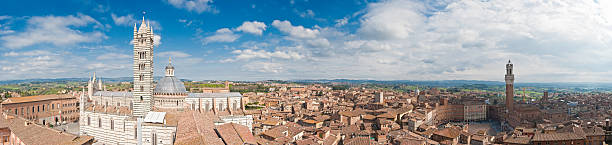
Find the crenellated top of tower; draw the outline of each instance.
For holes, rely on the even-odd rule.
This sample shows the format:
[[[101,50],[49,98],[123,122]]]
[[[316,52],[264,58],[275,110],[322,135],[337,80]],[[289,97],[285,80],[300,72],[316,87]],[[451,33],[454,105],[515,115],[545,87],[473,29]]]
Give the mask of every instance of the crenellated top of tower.
[[[506,69],[512,69],[513,65],[511,62],[511,60],[508,60],[508,63],[506,65]]]
[[[506,65],[506,75],[513,75],[513,65],[509,59],[508,62]]]

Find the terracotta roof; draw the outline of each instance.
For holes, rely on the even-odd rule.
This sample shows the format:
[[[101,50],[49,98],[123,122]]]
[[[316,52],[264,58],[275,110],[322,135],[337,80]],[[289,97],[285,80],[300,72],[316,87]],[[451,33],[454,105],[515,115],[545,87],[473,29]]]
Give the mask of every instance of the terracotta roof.
[[[185,111],[177,115],[178,119],[179,118],[178,122],[175,145],[180,145],[203,144],[221,145],[225,145],[222,140],[216,136],[214,129],[214,124],[212,120],[214,117],[214,115],[206,113],[201,113],[194,111]]]
[[[375,143],[367,137],[358,137],[354,138],[348,139],[344,141],[344,145],[374,145]]]
[[[263,135],[265,135],[273,138],[276,140],[277,140],[283,137],[289,137],[291,138],[304,131],[299,125],[291,123],[287,123],[289,124],[277,126],[263,133]]]
[[[17,117],[7,116],[6,115],[6,119],[3,113],[3,117],[0,117],[0,128],[7,128],[21,140],[24,144],[41,145],[43,144],[48,145],[61,145],[80,144],[84,144],[88,142],[93,142],[93,137],[89,136],[83,136],[79,137],[71,134],[65,133],[41,126],[32,123],[28,123],[25,119]]]
[[[266,120],[262,122],[263,125],[274,126],[275,126],[280,124],[280,121],[275,119],[268,119],[270,120]]]
[[[597,127],[593,127],[591,128],[584,128],[584,132],[586,136],[603,136],[605,135],[605,131],[601,128]]]
[[[52,95],[45,95],[33,96],[19,97],[15,97],[9,98],[2,102],[3,105],[8,104],[21,103],[30,102],[43,101],[47,100],[64,99],[76,99],[76,97],[69,94],[54,94]]]
[[[360,115],[358,112],[352,111],[343,111],[338,113],[341,114],[339,115],[350,117],[356,117]]]
[[[567,132],[563,132],[565,133],[536,133],[533,137],[532,141],[558,141],[575,140],[579,140],[584,139],[584,137],[579,135],[579,134]]]
[[[461,133],[461,131],[453,128],[445,128],[441,130],[439,130],[433,133],[434,134],[442,136],[449,138],[454,138],[458,137]]]
[[[255,137],[252,135],[248,128],[248,127],[241,125],[233,123],[225,123],[227,124],[220,125],[216,127],[217,132],[221,138],[225,143],[230,145],[253,144],[257,144]]]

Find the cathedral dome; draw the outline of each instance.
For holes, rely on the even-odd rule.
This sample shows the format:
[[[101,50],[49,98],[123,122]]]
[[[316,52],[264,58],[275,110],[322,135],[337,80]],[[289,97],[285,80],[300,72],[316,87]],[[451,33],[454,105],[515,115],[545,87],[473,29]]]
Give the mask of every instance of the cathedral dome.
[[[179,79],[174,76],[174,68],[171,63],[171,58],[169,58],[169,63],[166,67],[166,73],[165,77],[160,80],[155,88],[154,93],[157,94],[185,94],[187,93],[186,89],[184,85]]]
[[[164,94],[168,93],[170,94],[187,93],[186,89],[183,83],[177,78],[173,76],[165,76],[164,78],[160,79],[156,86],[154,90],[154,93],[160,93]]]

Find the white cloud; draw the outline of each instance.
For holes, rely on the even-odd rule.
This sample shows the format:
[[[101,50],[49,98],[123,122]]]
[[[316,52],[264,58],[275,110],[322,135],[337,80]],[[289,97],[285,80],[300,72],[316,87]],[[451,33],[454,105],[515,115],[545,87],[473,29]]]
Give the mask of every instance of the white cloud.
[[[272,46],[261,47],[233,51],[235,57],[223,61],[235,61],[239,60],[258,61],[276,64],[282,68],[285,77],[301,79],[307,78],[404,79],[431,80],[450,79],[503,80],[505,62],[510,57],[515,64],[518,82],[551,81],[589,81],[600,82],[612,81],[612,72],[605,68],[611,68],[612,58],[605,55],[612,54],[612,41],[612,19],[612,2],[604,1],[580,1],[564,0],[551,2],[543,1],[505,1],[501,0],[479,1],[462,0],[456,1],[429,1],[423,2],[407,0],[390,0],[367,4],[367,8],[352,16],[358,19],[358,27],[356,32],[341,32],[332,27],[315,27],[311,29],[293,25],[288,21],[275,20],[271,25],[289,36],[281,41],[270,39]],[[293,52],[300,55],[302,59],[275,59],[269,54],[274,52]],[[336,20],[336,27],[346,26],[348,20]],[[272,52],[269,47],[276,47]]]
[[[265,31],[267,26],[262,22],[254,21],[250,22],[248,21],[244,21],[242,25],[236,28],[237,31],[241,31],[258,35],[262,35],[263,31]]]
[[[303,26],[293,26],[290,22],[286,20],[284,21],[274,20],[272,24],[272,26],[276,27],[277,28],[282,32],[288,34],[292,37],[299,38],[315,38],[320,33],[319,30],[315,29],[304,28]]]
[[[346,25],[348,22],[349,17],[343,17],[345,18],[335,20],[336,24],[335,25],[336,27],[340,27]]]
[[[20,56],[30,56],[47,55],[53,55],[55,54],[48,51],[42,50],[31,50],[33,51],[19,52],[15,52],[13,51],[5,53],[2,55],[5,56],[13,57]]]
[[[240,37],[240,35],[234,34],[230,29],[226,28],[220,28],[222,29],[218,29],[214,34],[215,35],[209,36],[204,38],[203,41],[205,44],[215,42],[233,42]]]
[[[139,25],[142,23],[142,19],[136,20],[138,19],[135,19],[133,14],[128,14],[124,16],[119,16],[113,13],[111,13],[111,19],[112,17],[114,24],[120,26],[124,26],[133,27],[135,23],[136,24]],[[153,27],[153,29],[157,30],[161,30],[162,29],[161,24],[157,21],[147,19],[146,22]],[[137,27],[139,27],[138,25]]]
[[[315,13],[311,10],[309,9],[303,12],[299,13],[300,17],[304,18],[307,17],[314,17],[315,15]]]
[[[113,20],[116,25],[129,26],[137,23],[138,21],[134,18],[133,14],[129,14],[124,16],[117,16],[116,14],[112,13],[111,16]]]
[[[270,52],[263,50],[258,50],[247,49],[243,50],[236,50],[232,51],[233,54],[237,54],[237,55],[234,60],[224,60],[229,62],[234,61],[240,60],[261,59],[270,59],[270,58],[287,59],[298,60],[304,58],[304,56],[299,54],[300,53],[292,52],[288,52],[278,51]]]
[[[131,55],[115,53],[106,53],[101,55],[100,55],[95,59],[100,60],[108,60],[119,59],[123,59],[132,58],[132,56]]]
[[[2,23],[0,23],[0,35],[10,34],[15,32],[15,31],[10,29],[12,28],[9,25],[11,24],[11,20],[14,18],[11,16],[2,15],[1,17],[0,15],[0,21],[5,21]]]
[[[194,11],[198,13],[201,13],[206,11],[209,12],[217,13],[219,11],[210,5],[214,2],[211,0],[167,0],[168,3],[177,8],[181,9],[185,9],[188,11]]]
[[[280,64],[276,63],[264,62],[257,61],[255,62],[251,62],[243,65],[242,68],[248,71],[252,71],[264,73],[279,73],[283,72],[283,66]]]
[[[96,12],[101,13],[105,13],[109,11],[111,9],[109,8],[111,7],[107,6],[101,4],[98,4],[93,10]]]
[[[40,17],[38,16],[32,17],[28,20],[25,32],[21,32],[14,34],[0,37],[0,40],[4,40],[3,46],[9,48],[20,48],[42,43],[48,43],[59,46],[71,45],[86,42],[95,42],[106,38],[106,35],[100,31],[93,30],[90,32],[84,32],[75,28],[84,27],[94,23],[94,28],[104,27],[100,23],[91,17],[83,14],[79,14],[75,16],[71,15],[67,16],[50,16]]]
[[[158,56],[163,57],[167,57],[180,58],[184,58],[189,57],[192,55],[183,52],[177,51],[164,51],[166,52],[161,52],[157,54]]]
[[[13,16],[1,15],[0,17],[0,21],[1,20],[11,19],[12,17]]]
[[[161,41],[161,36],[156,34],[154,34],[153,38],[154,42],[154,46],[158,46],[163,43]]]

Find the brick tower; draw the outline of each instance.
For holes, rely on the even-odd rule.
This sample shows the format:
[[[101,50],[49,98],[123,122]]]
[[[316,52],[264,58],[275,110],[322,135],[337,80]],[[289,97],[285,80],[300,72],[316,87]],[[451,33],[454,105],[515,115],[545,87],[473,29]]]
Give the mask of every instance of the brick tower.
[[[513,106],[514,100],[513,101],[514,93],[514,85],[513,87],[514,82],[513,65],[509,59],[508,64],[506,64],[506,73],[505,77],[506,87],[506,108],[509,112],[513,110]]]

